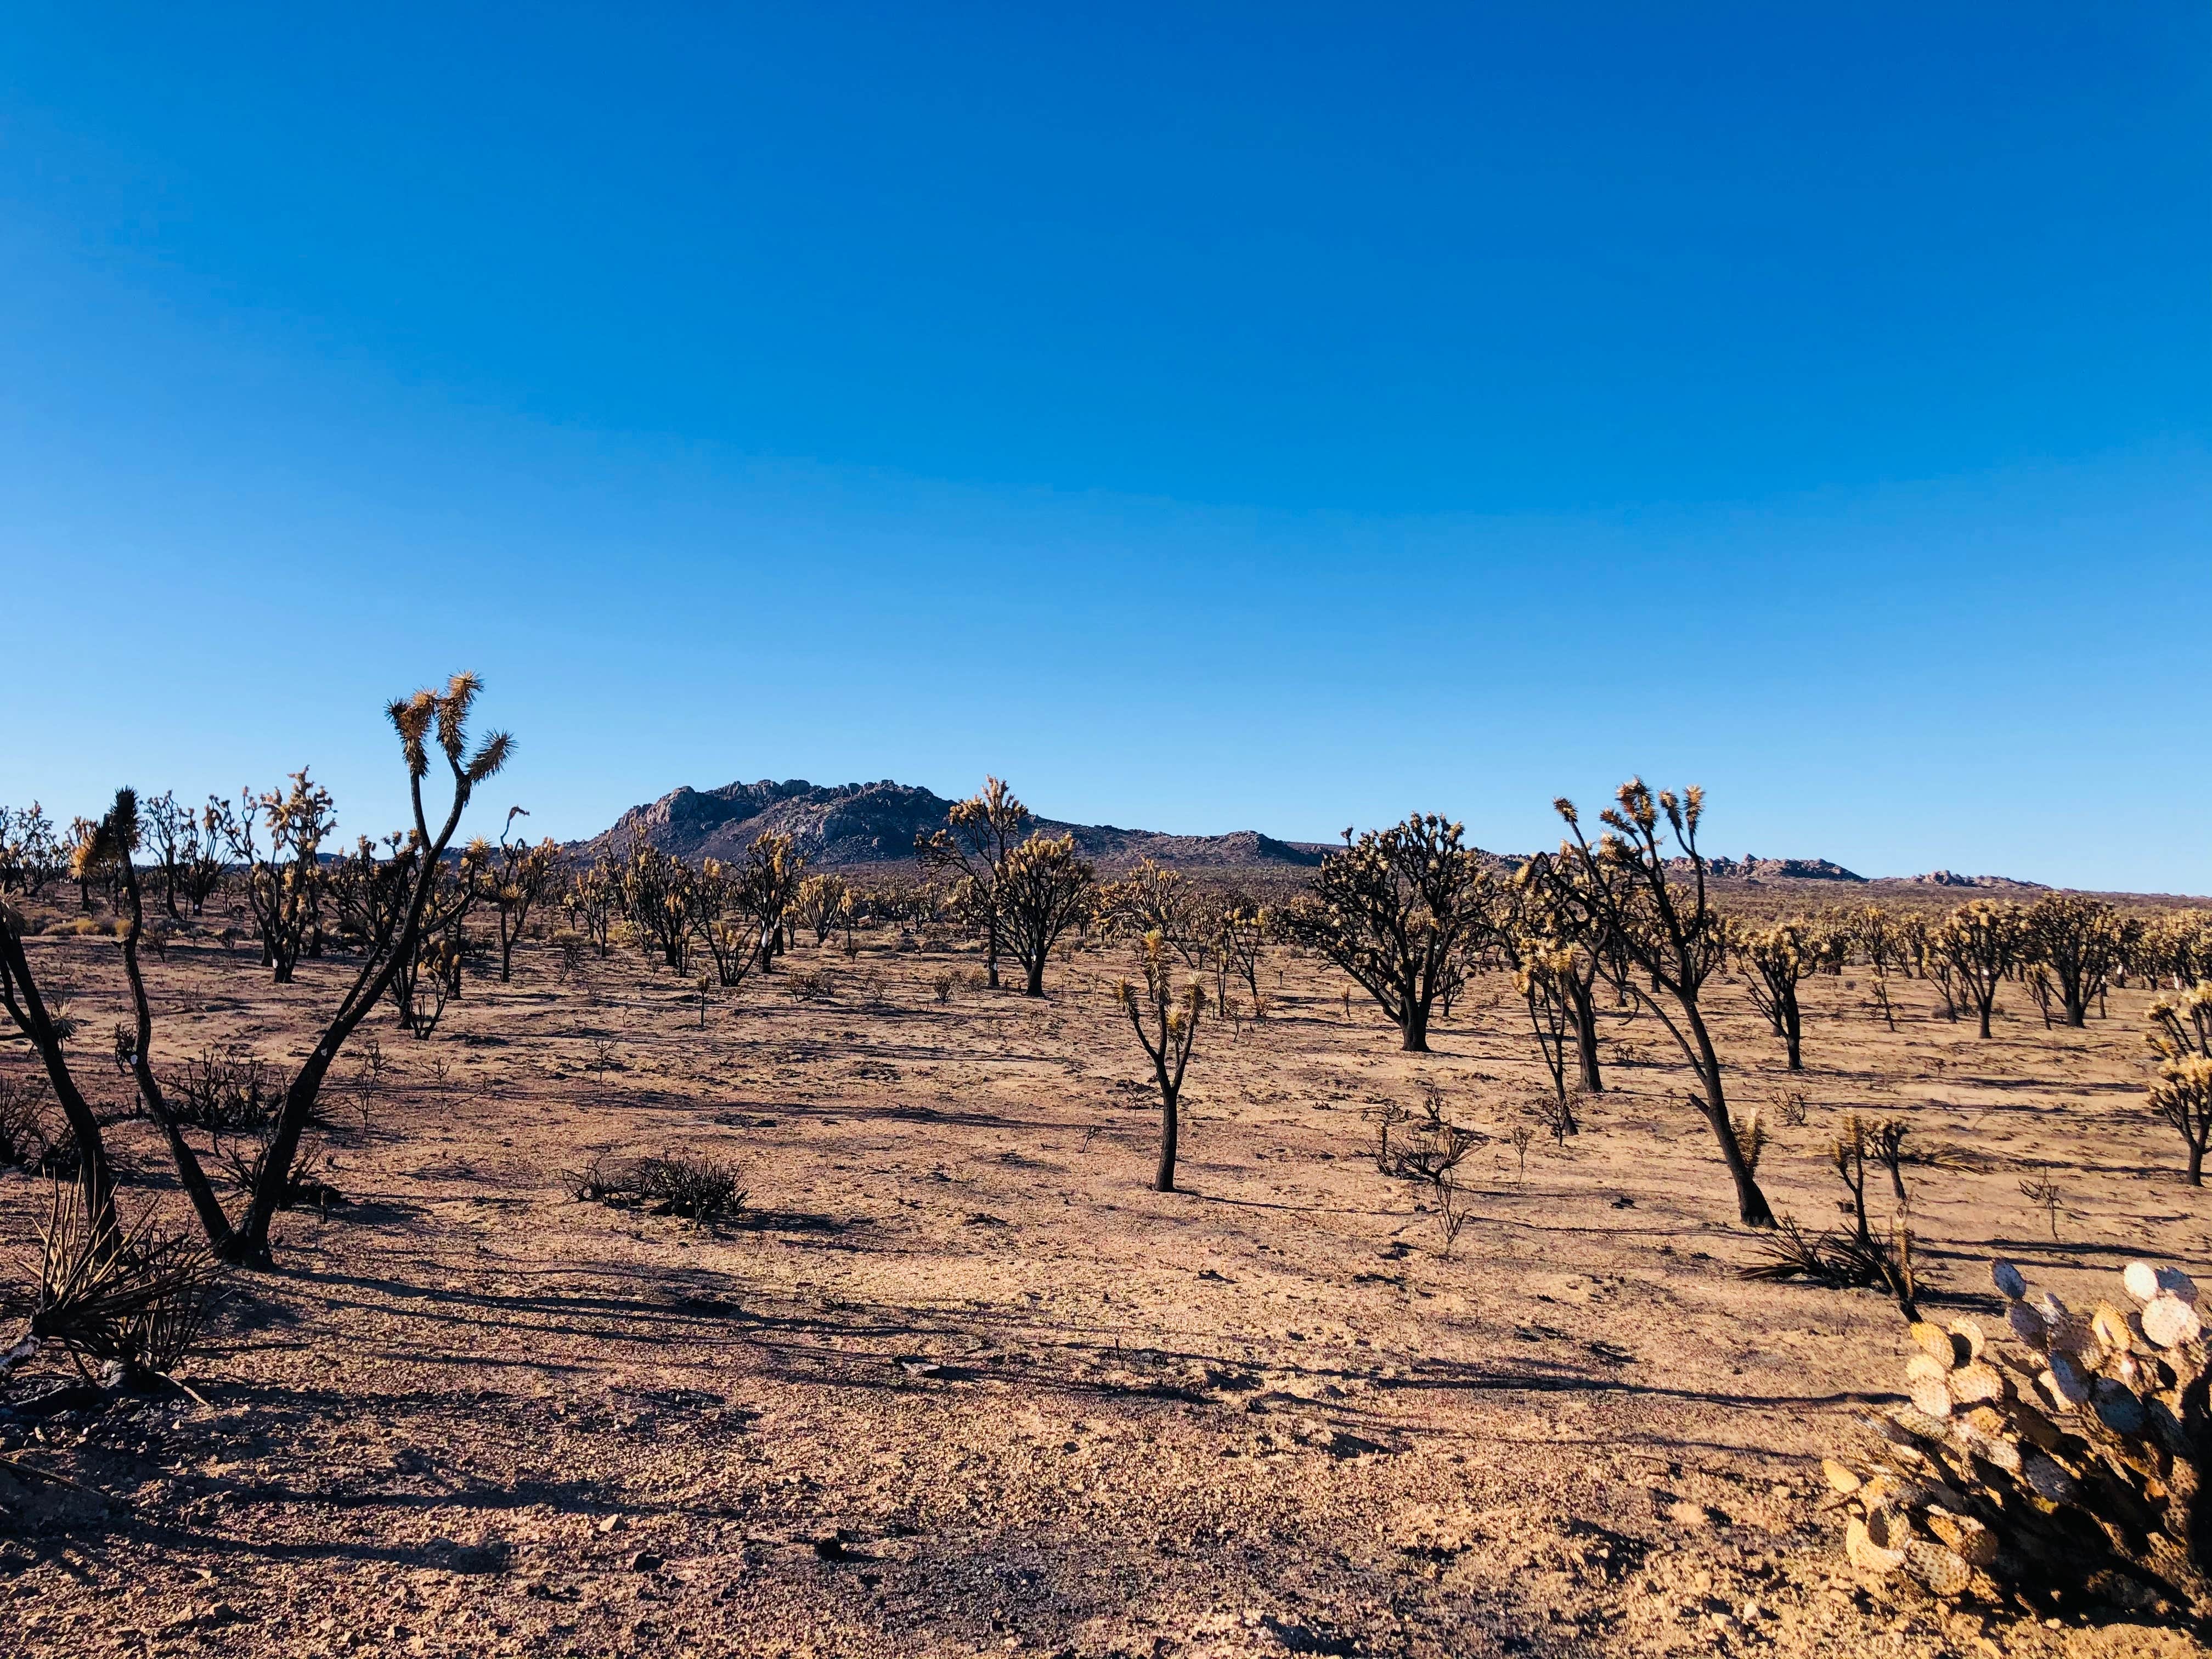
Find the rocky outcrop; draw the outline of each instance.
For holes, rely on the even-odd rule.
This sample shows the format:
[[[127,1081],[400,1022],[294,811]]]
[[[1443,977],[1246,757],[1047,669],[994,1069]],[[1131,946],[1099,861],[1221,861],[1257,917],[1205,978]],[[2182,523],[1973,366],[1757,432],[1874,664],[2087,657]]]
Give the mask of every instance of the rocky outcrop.
[[[890,781],[822,787],[797,780],[731,784],[705,792],[685,787],[624,813],[613,826],[577,849],[588,858],[642,840],[686,860],[739,858],[757,836],[771,830],[788,834],[816,868],[872,865],[911,860],[916,836],[942,827],[952,802],[928,790]],[[1176,836],[1107,825],[1082,825],[1042,818],[1035,825],[1050,835],[1073,834],[1084,854],[1106,869],[1122,867],[1148,857],[1165,865],[1189,869],[1295,868],[1317,866],[1325,849],[1317,844],[1288,842],[1248,830],[1215,836]]]
[[[2044,891],[2051,890],[2045,884],[2017,878],[1990,875],[1971,876],[1940,869],[1933,872],[1905,878],[1914,884],[1973,889]]]

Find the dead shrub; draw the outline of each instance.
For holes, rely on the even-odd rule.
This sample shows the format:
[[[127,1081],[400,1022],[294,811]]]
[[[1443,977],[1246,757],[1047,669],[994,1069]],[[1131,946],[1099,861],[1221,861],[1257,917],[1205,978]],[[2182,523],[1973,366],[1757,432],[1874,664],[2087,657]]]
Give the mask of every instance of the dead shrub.
[[[217,1134],[254,1133],[270,1124],[283,1103],[283,1082],[275,1068],[240,1044],[207,1048],[166,1079],[171,1094],[170,1113],[179,1122]]]
[[[1567,1137],[1581,1133],[1578,1108],[1583,1092],[1577,1085],[1569,1083],[1562,1093],[1544,1093],[1532,1097],[1528,1103],[1528,1112],[1553,1139],[1557,1146],[1564,1148]]]
[[[1850,1231],[1808,1235],[1788,1215],[1777,1217],[1775,1235],[1760,1242],[1758,1260],[1738,1273],[1746,1280],[1771,1282],[1798,1279],[1838,1287],[1880,1288],[1892,1296],[1908,1318],[1917,1319],[1917,1275],[1910,1229],[1901,1217],[1893,1224],[1887,1237],[1877,1237],[1869,1225],[1865,1202],[1868,1155],[1876,1149],[1878,1131],[1855,1115],[1849,1115],[1830,1149],[1831,1164],[1850,1196],[1838,1206],[1852,1222]]]
[[[933,974],[927,981],[936,1001],[940,1004],[949,1003],[958,978],[951,969],[939,969]]]
[[[573,1199],[619,1208],[641,1207],[654,1214],[672,1214],[702,1221],[716,1221],[742,1210],[749,1193],[739,1188],[737,1167],[724,1161],[682,1154],[667,1154],[628,1160],[601,1153],[582,1170],[568,1172],[566,1184]]]
[[[1443,1255],[1448,1257],[1468,1216],[1468,1196],[1458,1171],[1464,1160],[1491,1139],[1480,1131],[1453,1122],[1443,1115],[1441,1097],[1433,1084],[1427,1084],[1422,1112],[1417,1115],[1395,1105],[1386,1105],[1380,1114],[1382,1128],[1376,1164],[1383,1173],[1398,1179],[1421,1182],[1430,1188],[1443,1236]],[[1409,1126],[1393,1147],[1389,1138],[1392,1127]]]
[[[836,976],[831,969],[823,968],[790,974],[786,981],[786,991],[795,1001],[834,1001],[836,995]]]
[[[178,1122],[204,1130],[210,1138],[213,1159],[222,1176],[240,1193],[252,1194],[260,1185],[285,1096],[285,1082],[278,1070],[243,1046],[236,1044],[208,1048],[167,1079],[171,1115]],[[307,1114],[307,1127],[291,1166],[275,1192],[275,1208],[288,1211],[310,1206],[325,1212],[346,1201],[328,1177],[329,1155],[314,1148],[314,1134],[332,1127],[325,1103],[319,1097]],[[360,1074],[352,1080],[366,1124],[369,1103],[385,1064],[380,1049],[359,1056]]]

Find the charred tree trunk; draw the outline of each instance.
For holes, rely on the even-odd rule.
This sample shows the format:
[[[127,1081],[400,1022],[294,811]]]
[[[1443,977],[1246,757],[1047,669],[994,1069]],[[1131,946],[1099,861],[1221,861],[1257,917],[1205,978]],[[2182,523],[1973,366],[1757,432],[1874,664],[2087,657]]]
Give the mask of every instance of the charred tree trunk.
[[[1741,1150],[1727,1108],[1719,1059],[1702,1017],[1692,1006],[1684,1009],[1693,1042],[1705,1098],[1702,1110],[1717,1141],[1735,1190],[1741,1223],[1747,1226],[1765,1228],[1774,1225],[1773,1213]]]
[[[1593,988],[1571,975],[1565,976],[1575,1036],[1582,1089],[1589,1094],[1604,1091],[1600,1067]]]

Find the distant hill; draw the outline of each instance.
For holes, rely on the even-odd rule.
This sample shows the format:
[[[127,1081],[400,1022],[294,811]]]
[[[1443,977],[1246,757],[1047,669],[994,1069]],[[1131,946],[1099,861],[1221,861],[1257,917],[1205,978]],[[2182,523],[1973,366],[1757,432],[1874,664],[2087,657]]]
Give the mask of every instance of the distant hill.
[[[912,860],[916,836],[943,827],[952,802],[924,788],[889,781],[825,787],[796,780],[732,784],[705,792],[685,787],[624,813],[615,824],[577,849],[588,857],[641,840],[687,859],[740,859],[755,837],[771,830],[788,834],[812,865],[826,869]],[[1039,817],[1035,826],[1052,835],[1073,834],[1081,852],[1104,868],[1119,868],[1147,858],[1182,869],[1298,869],[1316,866],[1326,848],[1317,844],[1284,842],[1249,830],[1211,836],[1177,836],[1106,825],[1085,825]]]
[[[830,869],[913,863],[915,836],[944,826],[951,801],[922,787],[888,781],[824,787],[800,780],[763,781],[702,791],[686,787],[628,811],[607,830],[571,848],[586,858],[622,848],[640,838],[684,859],[740,859],[755,837],[771,830],[788,834],[814,867]],[[1073,834],[1082,853],[1105,871],[1121,871],[1145,858],[1189,872],[1239,872],[1289,878],[1316,866],[1333,844],[1285,841],[1249,830],[1213,836],[1184,836],[1039,817],[1034,826],[1053,835]],[[1946,890],[2022,895],[2052,890],[2041,884],[1999,875],[1962,875],[1944,869],[1911,877],[1864,877],[1827,859],[1747,856],[1709,860],[1709,873],[1724,891],[1768,889],[1806,893],[1850,886],[1872,895],[1953,904]],[[1494,867],[1506,872],[1521,861],[1517,855],[1484,854]],[[2174,902],[2168,896],[2114,895],[2107,897]]]
[[[2013,878],[1989,875],[1967,876],[1944,869],[1902,879],[1915,884],[1942,887],[2046,892],[2051,890],[2045,884]]]

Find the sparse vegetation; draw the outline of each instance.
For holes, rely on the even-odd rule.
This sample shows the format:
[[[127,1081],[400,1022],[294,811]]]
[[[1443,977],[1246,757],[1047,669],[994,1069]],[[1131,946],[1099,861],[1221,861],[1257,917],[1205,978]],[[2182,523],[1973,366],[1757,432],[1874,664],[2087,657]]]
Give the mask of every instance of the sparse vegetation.
[[[1362,1053],[1337,959],[1284,917],[1316,903],[1304,870],[1139,867],[1097,887],[1073,842],[1023,832],[993,876],[997,951],[1052,984],[1115,990],[1047,1003],[987,1000],[994,933],[963,880],[853,882],[804,867],[802,840],[756,843],[787,896],[750,897],[744,861],[623,848],[504,912],[500,888],[516,838],[453,843],[433,862],[410,832],[322,855],[294,984],[225,960],[218,918],[248,914],[242,884],[199,922],[143,817],[132,862],[125,801],[77,839],[82,888],[9,898],[29,986],[42,994],[51,1048],[0,1052],[0,1210],[58,1176],[69,1216],[84,1215],[86,1158],[49,1080],[49,1052],[80,1086],[123,1209],[172,1138],[184,1142],[237,1253],[256,1204],[308,1208],[273,1243],[320,1274],[373,1241],[376,1267],[313,1319],[412,1377],[405,1331],[460,1377],[477,1319],[513,1322],[557,1365],[607,1363],[688,1389],[746,1352],[775,1355],[745,1386],[789,1408],[789,1375],[827,1370],[920,1391],[988,1378],[996,1398],[1043,1374],[1098,1398],[1239,1395],[1263,1367],[1331,1379],[1310,1394],[1269,1385],[1229,1437],[1202,1414],[1182,1430],[1231,1444],[1224,1456],[1370,1458],[1383,1487],[1397,1474],[1381,1443],[1419,1440],[1429,1414],[1512,1412],[1522,1384],[1662,1365],[1699,1397],[1820,1397],[1856,1383],[1835,1370],[1883,1339],[1841,1289],[1899,1304],[1950,1303],[1959,1242],[2020,1225],[2032,1177],[2117,1218],[2150,1119],[2083,1091],[2140,1085],[2136,1030],[2153,1037],[2150,1104],[2197,1150],[2212,1136],[2212,1107],[2185,1093],[2205,1051],[2212,992],[2145,991],[2195,963],[2202,927],[2112,907],[2116,964],[2082,978],[2085,1028],[2067,1027],[2059,975],[2020,909],[1998,994],[2027,1012],[1987,1048],[1942,1021],[1944,994],[1976,1007],[1975,974],[1941,951],[1952,891],[1832,908],[1820,892],[1699,872],[1695,798],[1634,797],[1604,837],[1507,867],[1426,818],[1393,881],[1459,854],[1450,948],[1431,955],[1425,900],[1406,933],[1434,1059]],[[354,1031],[275,1172],[297,1072],[324,1039],[314,988],[391,949],[421,894],[416,940],[385,993],[424,1042],[391,1055]],[[1684,986],[1729,1087],[1726,1148],[1760,1196],[1841,1215],[1724,1243],[1697,1212],[1714,1144],[1669,1104],[1711,1107],[1691,1015]],[[118,1397],[110,1380],[173,1350],[155,1322],[82,1340],[88,1401]],[[558,1384],[501,1410],[586,1444],[601,1408]],[[1745,1500],[1668,1473],[1661,1525],[1682,1527],[1685,1562],[1719,1571],[1682,1508]],[[0,1331],[1,1408],[71,1351]],[[687,1146],[714,1126],[767,1132],[740,1168],[710,1149],[589,1156],[578,1145]],[[1195,1164],[1186,1078],[1208,1020],[1223,1037]],[[1677,1431],[1674,1384],[1616,1401],[1643,1435]],[[1024,920],[1027,848],[1045,847],[1058,933]],[[1820,1330],[1820,1346],[1745,1343],[1760,1304]],[[1632,1536],[1602,1474],[1560,1498]],[[1098,1065],[1099,1043],[1127,1020],[1150,1075]],[[1647,1278],[1668,1288],[1668,1320],[1641,1319],[1613,1287]],[[1112,1190],[1157,1127],[1156,1198]],[[730,999],[730,987],[784,951],[778,999]],[[1392,1203],[1340,1138],[1362,1108]],[[2077,1182],[2065,1135],[2130,1146]],[[716,1420],[711,1407],[661,1414],[671,1446]],[[574,1164],[556,1221],[526,1190]],[[1485,1313],[1509,1283],[1531,1304],[1507,1333]],[[1798,1455],[1819,1415],[1790,1413],[1777,1455]],[[0,1444],[0,1557],[18,1493]],[[1421,1383],[1420,1415],[1377,1382],[1387,1370]],[[198,1362],[185,1376],[222,1410],[228,1383]],[[666,1288],[602,1292],[598,1282],[636,1269]],[[301,1376],[285,1338],[255,1372]],[[264,1316],[259,1280],[234,1329],[251,1341]],[[1753,1377],[1804,1354],[1816,1377]],[[2047,1037],[2025,1002],[2041,988],[2057,1028]],[[164,1120],[137,1085],[149,1048]],[[1125,986],[1097,954],[1135,949]],[[1451,1367],[1499,1378],[1498,1389],[1462,1390]],[[1812,1036],[1787,1081],[1792,1024]],[[1719,1250],[1748,1284],[1713,1279]]]

